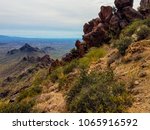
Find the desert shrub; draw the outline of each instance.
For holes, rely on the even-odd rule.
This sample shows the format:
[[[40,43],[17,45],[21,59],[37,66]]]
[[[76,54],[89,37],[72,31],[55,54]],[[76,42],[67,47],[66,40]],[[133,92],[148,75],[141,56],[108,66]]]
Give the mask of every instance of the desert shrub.
[[[84,71],[83,71],[79,79],[76,83],[72,88],[68,94],[67,100],[68,108],[70,112],[76,112],[80,113],[81,112],[97,112],[101,113],[102,112],[125,112],[126,109],[131,103],[130,97],[127,90],[126,89],[124,84],[123,83],[119,83],[114,80],[114,75],[112,71],[100,72],[102,73],[95,72],[88,74]]]
[[[150,35],[150,28],[148,26],[144,25],[143,25],[139,27],[135,33],[137,35],[138,39],[138,40],[142,40],[146,38]]]
[[[124,29],[122,30],[121,37],[126,37],[124,36],[130,37],[134,34],[138,26],[139,27],[142,23],[142,21],[140,20],[136,20],[134,21]]]
[[[19,102],[9,103],[2,103],[4,104],[0,106],[0,113],[27,113],[31,112],[31,110],[34,104],[34,101],[32,100],[28,100],[26,101]]]
[[[21,92],[18,97],[17,100],[19,102],[24,99],[28,97],[32,97],[36,96],[42,92],[42,87],[38,86],[33,86]]]
[[[100,58],[104,57],[106,53],[106,51],[102,48],[91,48],[89,51],[83,58],[79,59],[79,67],[82,68],[87,68],[90,64],[91,63],[96,61]]]
[[[67,76],[63,76],[65,77],[61,77],[58,81],[59,84],[58,89],[60,90],[67,85],[69,81]]]
[[[149,27],[150,27],[150,18],[146,18],[148,19],[143,20],[143,24]]]
[[[123,38],[117,41],[116,45],[118,50],[119,50],[120,54],[123,55],[125,54],[126,49],[128,49],[128,46],[132,43],[132,39],[128,37],[124,37],[126,38]]]
[[[150,20],[148,17],[147,19],[141,20],[136,20],[134,21],[130,24],[124,29],[122,31],[120,36],[121,38],[126,37],[131,37],[134,33],[135,35],[136,30],[137,32],[138,27],[143,26],[141,25],[145,25],[149,27],[150,27]]]
[[[52,71],[50,75],[50,78],[52,82],[55,82],[64,76],[63,69],[62,67],[58,67],[58,68]]]
[[[38,86],[47,78],[48,74],[48,73],[47,69],[41,69],[41,70],[37,72],[35,76],[33,78],[33,84],[34,86]]]
[[[68,74],[74,70],[74,69],[78,67],[78,60],[74,60],[72,61],[63,67],[63,72],[64,74]]]
[[[39,71],[33,78],[34,78],[34,79],[32,84],[33,85],[21,92],[20,93],[17,98],[18,103],[19,102],[24,99],[28,97],[32,97],[36,96],[42,92],[42,88],[40,84],[41,84],[44,79],[46,78],[47,74],[48,73],[44,70]]]

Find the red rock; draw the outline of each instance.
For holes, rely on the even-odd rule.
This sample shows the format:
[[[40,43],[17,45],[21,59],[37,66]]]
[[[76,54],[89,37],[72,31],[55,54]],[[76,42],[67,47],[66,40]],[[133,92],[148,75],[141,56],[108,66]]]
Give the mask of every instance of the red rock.
[[[99,16],[103,23],[104,22],[105,24],[105,22],[109,22],[113,14],[113,10],[111,6],[101,6],[101,10],[99,14]]]
[[[94,19],[90,21],[87,23],[86,22],[83,28],[84,35],[85,34],[86,34],[92,31],[94,27],[95,27],[101,22],[100,19],[101,18],[98,18]]]
[[[91,24],[85,23],[84,27],[83,25],[83,30],[84,34],[86,34],[92,31],[93,27],[94,26],[89,25]]]
[[[104,43],[107,38],[108,40],[107,31],[105,25],[102,23],[100,23],[93,31],[87,34],[83,35],[83,40],[87,43],[89,47],[96,46],[98,46],[102,44],[103,41]]]
[[[122,11],[128,21],[132,21],[136,19],[143,19],[143,15],[139,12],[132,8],[132,7],[129,6],[124,8],[123,9]]]
[[[78,39],[75,44],[76,48],[79,49],[81,45],[81,43]]]
[[[133,7],[133,1],[135,0],[115,0],[115,2],[114,2],[116,7],[118,8],[116,9],[122,10],[120,9],[124,9],[123,8],[128,6]]]
[[[115,14],[114,14],[111,19],[109,23],[110,27],[111,30],[116,33],[120,32],[120,28],[119,25],[120,21],[119,17]]]
[[[82,57],[85,53],[85,49],[84,44],[82,44],[78,39],[75,44],[76,47],[79,54],[79,57]]]

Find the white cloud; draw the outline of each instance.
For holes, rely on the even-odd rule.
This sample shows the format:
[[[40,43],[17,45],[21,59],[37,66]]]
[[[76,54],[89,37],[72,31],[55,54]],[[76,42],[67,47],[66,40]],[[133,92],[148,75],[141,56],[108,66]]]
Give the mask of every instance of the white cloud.
[[[62,36],[66,36],[67,38],[67,32],[66,34],[67,31],[69,36],[69,30],[72,34],[74,31],[76,35],[78,31],[79,33],[77,34],[81,34],[83,24],[93,18],[97,17],[98,15],[99,9],[101,5],[113,5],[114,0],[0,0],[0,34],[5,32],[7,35],[7,33],[12,34],[18,35],[21,33],[16,33],[20,31],[19,30],[23,33],[22,29],[23,30],[25,30],[25,34],[30,36],[34,36],[37,34],[34,32],[38,31],[38,36],[44,31],[50,34],[53,32],[58,31],[58,32],[60,38],[60,34],[59,32],[61,32]],[[134,3],[139,3],[140,0],[136,0],[136,2]],[[65,34],[62,34],[63,30]],[[57,36],[56,32],[55,35]],[[49,36],[51,35],[46,34]],[[136,5],[137,8],[137,4]]]

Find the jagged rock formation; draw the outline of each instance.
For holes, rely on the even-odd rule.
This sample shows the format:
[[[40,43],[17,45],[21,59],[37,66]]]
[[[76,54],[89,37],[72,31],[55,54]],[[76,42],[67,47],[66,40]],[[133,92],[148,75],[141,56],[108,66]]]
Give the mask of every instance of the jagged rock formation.
[[[115,2],[114,2],[116,7],[118,10],[122,10],[123,8],[128,6],[133,7],[133,1],[135,0],[115,0]]]
[[[115,0],[114,3],[116,7],[117,8],[114,8],[110,6],[101,6],[99,16],[98,18],[93,19],[84,25],[83,28],[84,35],[83,36],[83,43],[79,41],[76,41],[75,45],[77,49],[69,53],[64,57],[63,56],[62,61],[68,62],[75,58],[81,57],[86,53],[89,48],[102,45],[104,43],[108,43],[112,37],[111,35],[114,34],[114,36],[118,36],[120,33],[122,29],[123,29],[130,23],[134,20],[137,19],[144,19],[143,13],[139,12],[134,9],[133,8],[133,4],[134,0]],[[141,3],[141,9],[145,7],[143,6],[149,4],[149,0],[142,0]]]
[[[140,5],[139,11],[146,17],[150,17],[150,0],[141,0]]]
[[[42,57],[38,57],[28,56],[23,58],[22,61],[26,61],[26,62],[38,64],[36,65],[41,67],[42,65],[43,67],[50,66],[55,60],[52,59],[52,57],[51,59],[49,55],[45,55]]]
[[[15,68],[16,66],[18,70],[20,70],[20,72],[19,72],[17,77],[16,75],[10,73],[10,76],[6,77],[2,83],[2,85],[0,87],[2,87],[3,85],[3,87],[12,82],[19,79],[19,80],[24,78],[25,77],[29,77],[30,74],[33,74],[39,70],[45,68],[49,69],[49,67],[53,65],[53,64],[57,62],[51,58],[50,57],[49,55],[46,55],[42,57],[35,57],[31,56],[23,57],[21,61],[14,66]],[[27,67],[27,66],[31,64],[32,65],[31,67]],[[22,69],[21,64],[23,64],[24,65]],[[26,64],[26,69],[25,70],[25,66]],[[1,94],[0,96],[1,98]],[[57,65],[58,67],[58,64]]]

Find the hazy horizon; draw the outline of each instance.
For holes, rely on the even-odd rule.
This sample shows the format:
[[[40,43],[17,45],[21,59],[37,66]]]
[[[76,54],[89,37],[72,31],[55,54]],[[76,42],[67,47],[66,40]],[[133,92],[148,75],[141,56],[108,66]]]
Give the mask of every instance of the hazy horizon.
[[[1,16],[0,25],[0,35],[13,36],[19,37],[34,38],[81,38],[83,33],[82,30],[84,23],[85,23],[94,18],[98,17],[98,13],[100,10],[100,6],[103,5],[109,5],[114,6],[114,0],[81,0],[83,1],[75,0],[50,0],[52,1],[46,0],[12,0],[14,1],[6,0],[0,0],[0,18]],[[140,0],[135,0],[134,3],[134,8],[136,9],[139,5]]]

